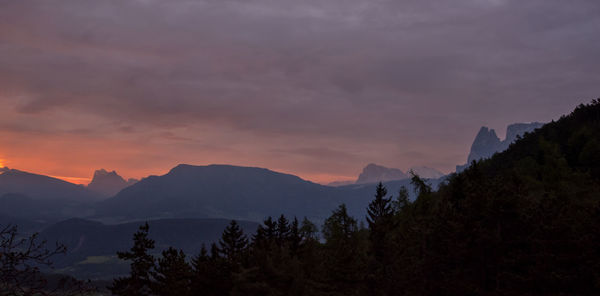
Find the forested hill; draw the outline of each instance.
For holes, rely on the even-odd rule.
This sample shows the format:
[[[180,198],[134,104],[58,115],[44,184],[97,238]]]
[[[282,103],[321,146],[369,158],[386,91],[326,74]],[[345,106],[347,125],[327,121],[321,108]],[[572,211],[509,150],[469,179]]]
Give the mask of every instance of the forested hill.
[[[428,289],[423,279],[434,280],[442,291],[479,291],[524,294],[584,294],[598,292],[600,276],[600,231],[600,100],[595,100],[591,104],[579,106],[569,115],[550,123],[518,140],[505,151],[494,156],[490,159],[475,163],[463,173],[454,176],[436,193],[422,196],[414,205],[418,213],[413,213],[408,223],[424,230],[423,235],[415,233],[402,243],[407,248],[404,265],[415,267],[411,260],[417,260],[420,272],[408,277],[422,282],[420,289]],[[418,255],[414,248],[426,249],[426,254]],[[405,236],[405,231],[395,230]]]
[[[411,179],[419,197],[411,203],[406,191],[390,197],[382,184],[373,190],[377,193],[367,209],[368,228],[361,227],[342,205],[334,211],[321,228],[322,240],[316,238],[316,228],[308,221],[290,223],[283,217],[276,221],[267,219],[248,241],[234,221],[225,230],[219,243],[212,246],[210,255],[205,249],[188,264],[183,253],[171,250],[155,261],[135,266],[136,258],[145,258],[140,246],[147,245],[147,229],[141,229],[136,235],[135,253],[124,253],[123,258],[133,259],[132,268],[145,267],[152,277],[142,277],[135,273],[115,281],[112,291],[119,295],[130,295],[138,289],[149,289],[161,295],[492,295],[600,295],[600,99],[588,105],[581,105],[569,115],[524,136],[506,150],[489,159],[474,163],[462,173],[452,175],[435,193],[425,181],[416,176]]]

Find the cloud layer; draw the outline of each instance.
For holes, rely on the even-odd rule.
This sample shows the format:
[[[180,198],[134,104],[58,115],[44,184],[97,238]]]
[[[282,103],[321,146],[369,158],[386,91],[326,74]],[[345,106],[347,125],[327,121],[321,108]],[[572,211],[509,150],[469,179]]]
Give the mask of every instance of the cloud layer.
[[[418,165],[434,166],[447,172],[466,159],[471,139],[482,124],[504,131],[506,124],[523,121],[549,121],[600,95],[600,2],[593,0],[458,0],[454,1],[340,0],[217,0],[195,1],[122,0],[0,1],[0,156],[8,165],[63,176],[86,176],[99,167],[115,168],[127,176],[140,177],[150,173],[162,173],[177,163],[225,163],[262,166],[297,174],[318,181],[354,177],[368,161],[403,168]]]

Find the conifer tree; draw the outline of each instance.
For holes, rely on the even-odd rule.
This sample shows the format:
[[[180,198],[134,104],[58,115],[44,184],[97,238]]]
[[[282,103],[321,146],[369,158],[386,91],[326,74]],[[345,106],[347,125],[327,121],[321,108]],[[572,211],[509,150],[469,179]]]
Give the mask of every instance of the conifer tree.
[[[268,240],[272,240],[276,238],[277,232],[277,222],[272,219],[273,218],[269,216],[263,223],[264,225],[265,234],[265,238]]]
[[[244,235],[243,231],[235,220],[232,220],[228,226],[225,229],[219,242],[219,251],[229,263],[234,264],[239,264],[242,258],[243,254],[246,250],[248,243],[247,237]]]
[[[300,231],[298,219],[295,216],[294,219],[291,224],[290,227],[289,235],[290,249],[293,254],[296,254],[297,251],[303,238]]]
[[[132,261],[130,265],[131,270],[129,277],[118,278],[113,281],[113,285],[109,288],[113,294],[123,296],[135,295],[136,296],[151,295],[151,284],[152,286],[151,272],[155,264],[154,257],[149,254],[149,250],[153,249],[155,244],[154,240],[148,238],[149,226],[147,222],[144,225],[140,226],[138,232],[135,233],[133,238],[134,244],[130,251],[126,252],[116,252],[119,259]]]
[[[309,240],[309,239],[317,241],[319,238],[318,233],[319,231],[317,226],[306,217],[304,217],[303,221],[302,221],[300,229],[301,237],[305,240]]]
[[[326,240],[324,256],[325,272],[328,293],[332,295],[360,295],[364,288],[366,255],[365,242],[360,234],[357,221],[348,215],[346,207],[343,203],[326,220],[323,227],[323,234]]]
[[[409,203],[410,205],[409,194],[408,190],[405,186],[401,186],[398,193],[398,198],[394,201],[393,202],[393,211],[397,213],[400,212],[405,209],[405,208]]]
[[[155,270],[152,274],[156,282],[153,284],[152,289],[154,294],[164,296],[182,296],[191,295],[191,287],[192,269],[186,261],[186,254],[181,250],[177,250],[171,247],[170,247],[162,252],[162,258],[158,258],[158,263]]]
[[[191,266],[192,272],[191,295],[216,296],[220,296],[229,295],[232,285],[232,274],[231,265],[219,254],[220,250],[215,243],[211,244],[210,253],[203,244],[198,255],[192,258]]]
[[[282,214],[279,218],[277,222],[277,242],[278,246],[282,246],[285,242],[286,243],[289,237],[290,233],[290,227],[288,219]]]
[[[387,267],[391,258],[388,235],[389,237],[393,229],[393,216],[394,212],[391,197],[387,197],[387,190],[381,182],[377,186],[374,200],[369,205],[367,209],[368,214],[366,218],[369,228],[370,254],[373,256],[369,267],[370,272],[369,281],[370,289],[380,295],[388,295],[391,273]]]

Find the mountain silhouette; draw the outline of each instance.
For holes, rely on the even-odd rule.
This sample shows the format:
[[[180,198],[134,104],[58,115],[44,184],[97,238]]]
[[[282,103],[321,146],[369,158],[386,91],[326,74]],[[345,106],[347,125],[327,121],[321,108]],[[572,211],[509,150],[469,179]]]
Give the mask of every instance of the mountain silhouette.
[[[177,166],[162,176],[150,176],[131,186],[124,189],[115,196],[99,204],[98,215],[105,216],[135,218],[180,217],[233,218],[257,221],[270,214],[274,215],[283,214],[291,215],[301,213],[308,216],[323,216],[328,214],[328,210],[337,204],[335,188],[329,187],[306,181],[296,176],[276,172],[261,168],[221,165],[195,166],[182,164]],[[314,206],[328,204],[325,209]]]
[[[135,179],[126,180],[116,173],[116,171],[109,172],[105,169],[95,170],[92,181],[87,185],[88,189],[101,195],[105,197],[112,197],[124,188],[133,185],[139,181]]]
[[[239,219],[253,221],[261,221],[267,216],[277,216],[281,214],[288,216],[307,217],[319,222],[330,215],[332,210],[344,202],[347,206],[349,212],[358,217],[364,217],[366,207],[372,198],[375,188],[375,184],[356,184],[337,187],[326,186],[304,180],[296,176],[277,172],[262,168],[225,165],[194,166],[182,164],[177,166],[163,176],[150,176],[131,186],[124,189],[115,196],[99,203],[95,217],[104,221],[124,221],[134,219],[180,218],[216,218]],[[411,187],[409,178],[404,180],[385,182],[390,193],[396,194],[401,186]],[[436,187],[440,180],[430,180]]]
[[[55,178],[43,175],[35,174],[13,169],[8,169],[0,173],[0,196],[9,193],[25,195],[35,200],[61,200],[84,201],[92,201],[99,198],[98,194],[92,192],[88,190],[83,186],[71,183]]]
[[[408,175],[399,169],[389,168],[372,163],[367,165],[359,176],[355,183],[357,184],[374,183],[386,181],[397,180],[405,179],[409,177]]]
[[[86,189],[85,187],[77,185],[55,178],[26,172],[14,169],[7,169],[0,173],[0,215],[10,216],[15,219],[27,219],[42,222],[52,222],[71,217],[80,217],[92,214],[92,205],[99,199],[99,195]]]

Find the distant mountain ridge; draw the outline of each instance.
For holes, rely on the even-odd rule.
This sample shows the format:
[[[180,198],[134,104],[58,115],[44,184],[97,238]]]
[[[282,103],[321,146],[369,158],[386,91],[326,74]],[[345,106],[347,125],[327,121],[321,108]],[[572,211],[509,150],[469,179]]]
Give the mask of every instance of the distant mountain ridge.
[[[92,208],[93,204],[100,199],[100,195],[91,191],[80,185],[76,185],[56,178],[26,172],[14,169],[4,169],[0,174],[0,215],[4,215],[12,217],[15,219],[27,219],[40,222],[50,222],[71,217],[80,217],[92,214]]]
[[[95,170],[92,181],[87,185],[87,188],[92,191],[100,194],[106,197],[111,197],[113,196],[123,189],[134,184],[138,182],[138,180],[129,178],[131,179],[126,180],[114,171],[109,172],[105,169]]]
[[[354,184],[368,184],[391,181],[407,179],[410,177],[408,173],[406,173],[399,169],[395,168],[390,168],[372,163],[365,166],[356,181],[337,181],[329,183],[326,185],[336,187]],[[408,172],[412,171],[423,178],[430,179],[437,179],[443,177],[445,174],[435,169],[424,166],[417,166],[409,168]]]
[[[482,159],[489,158],[498,152],[502,152],[508,148],[510,144],[514,142],[518,137],[523,136],[526,132],[531,132],[538,128],[542,127],[545,123],[535,122],[530,123],[517,123],[507,126],[506,137],[503,141],[497,136],[495,130],[484,126],[481,128],[475,138],[470,150],[466,164],[457,166],[455,171],[460,172],[467,168],[473,161],[477,161]]]
[[[49,200],[62,200],[85,201],[91,201],[98,198],[98,195],[86,189],[84,186],[78,185],[52,177],[22,171],[14,169],[5,168],[0,174],[0,196],[10,193],[13,194],[21,194],[36,200],[40,199]]]
[[[365,167],[359,176],[355,183],[358,184],[374,183],[379,182],[395,180],[399,180],[408,178],[408,175],[401,170],[393,168],[389,168],[371,163]]]
[[[307,216],[325,216],[338,203],[334,193],[335,188],[325,186],[310,182],[293,175],[280,173],[261,168],[224,165],[197,166],[182,164],[175,167],[163,176],[150,176],[131,186],[124,189],[116,195],[99,204],[98,211],[99,216],[150,218],[187,217],[219,218],[223,217],[259,221],[267,215],[290,214],[302,213]],[[327,207],[315,207],[316,203]]]

